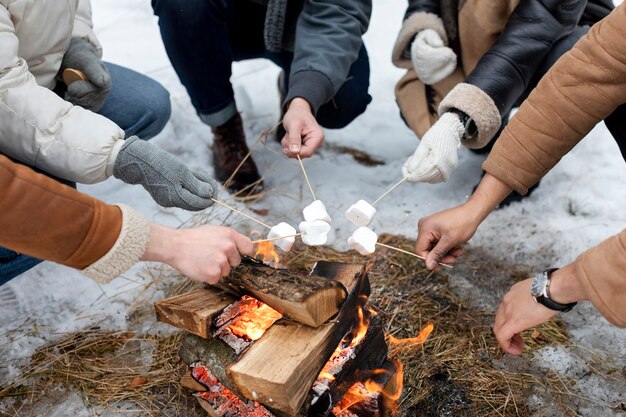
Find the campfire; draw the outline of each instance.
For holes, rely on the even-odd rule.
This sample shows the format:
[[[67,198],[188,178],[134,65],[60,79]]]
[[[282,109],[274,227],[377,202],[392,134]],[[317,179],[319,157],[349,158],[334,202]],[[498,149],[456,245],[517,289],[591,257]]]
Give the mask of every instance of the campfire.
[[[367,305],[370,290],[367,268],[361,265],[319,261],[309,275],[267,266],[266,261],[278,266],[279,258],[270,242],[263,242],[257,251],[263,262],[247,259],[223,281],[220,288],[204,288],[157,302],[156,307],[159,320],[189,331],[179,354],[190,367],[190,377],[182,383],[193,390],[200,403],[210,416],[229,417],[293,416],[304,417],[381,417],[393,415],[402,391],[402,364],[388,358],[388,353],[423,343],[432,330],[432,325],[427,326],[416,338],[401,340],[384,334],[382,320]]]

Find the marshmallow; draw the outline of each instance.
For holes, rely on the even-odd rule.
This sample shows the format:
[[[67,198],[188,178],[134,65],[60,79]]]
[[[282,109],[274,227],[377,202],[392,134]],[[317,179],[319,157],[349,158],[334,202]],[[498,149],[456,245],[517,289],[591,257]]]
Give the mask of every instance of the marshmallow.
[[[354,224],[360,227],[364,227],[369,224],[376,213],[376,209],[370,204],[364,200],[360,200],[351,206],[345,213],[345,217]]]
[[[285,252],[289,252],[295,242],[295,236],[292,236],[297,233],[295,228],[285,222],[282,222],[277,225],[272,227],[267,235],[267,239],[272,239],[284,236],[288,236],[284,238],[273,241],[275,245]]]
[[[322,220],[330,224],[331,223],[331,219],[329,215],[325,206],[321,200],[315,200],[315,201],[303,209],[304,219],[308,222],[312,222],[316,220]]]
[[[359,227],[348,239],[347,243],[350,248],[356,250],[363,255],[369,255],[375,252],[376,244],[378,236],[375,232],[370,229],[366,227]]]
[[[331,230],[331,226],[323,220],[316,220],[311,222],[304,221],[299,224],[299,229],[302,234],[301,236],[303,243],[309,246],[319,246],[327,244],[328,240],[328,234]]]

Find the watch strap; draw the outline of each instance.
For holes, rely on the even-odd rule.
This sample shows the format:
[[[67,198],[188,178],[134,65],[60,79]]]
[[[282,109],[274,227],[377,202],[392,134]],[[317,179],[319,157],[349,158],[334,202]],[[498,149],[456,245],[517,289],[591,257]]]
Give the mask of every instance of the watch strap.
[[[559,303],[549,298],[549,292],[550,276],[557,268],[546,269],[542,274],[547,274],[548,283],[547,285],[548,287],[547,296],[541,295],[534,297],[537,302],[552,310],[562,312],[568,312],[572,310],[577,304],[576,302],[564,304],[563,303]]]

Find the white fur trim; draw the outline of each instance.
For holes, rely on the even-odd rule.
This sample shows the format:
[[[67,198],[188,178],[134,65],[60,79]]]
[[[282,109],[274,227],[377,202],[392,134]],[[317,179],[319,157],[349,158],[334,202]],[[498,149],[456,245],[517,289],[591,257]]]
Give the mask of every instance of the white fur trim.
[[[452,108],[456,108],[470,116],[476,125],[478,130],[478,138],[469,140],[462,139],[462,144],[468,148],[479,149],[488,144],[493,138],[497,132],[502,122],[499,111],[492,98],[481,89],[473,85],[465,83],[461,83],[454,87],[441,102],[439,108],[439,115],[441,116]]]
[[[442,19],[438,16],[434,14],[425,12],[417,12],[410,16],[404,21],[392,51],[392,61],[394,65],[400,68],[411,69],[412,65],[411,59],[404,56],[405,51],[409,50],[411,44],[418,33],[425,29],[433,29],[440,35],[446,46],[448,43],[448,39]]]
[[[80,272],[99,283],[104,284],[108,283],[129,269],[138,262],[148,248],[150,229],[148,220],[139,212],[125,205],[118,205],[122,212],[122,228],[119,237],[111,249],[100,259]]]

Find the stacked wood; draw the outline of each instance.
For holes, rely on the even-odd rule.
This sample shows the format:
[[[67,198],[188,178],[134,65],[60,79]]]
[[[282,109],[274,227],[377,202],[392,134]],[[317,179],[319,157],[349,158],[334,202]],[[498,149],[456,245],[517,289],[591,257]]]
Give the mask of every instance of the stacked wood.
[[[233,269],[231,273],[220,281],[219,287],[237,294],[247,294],[265,303],[285,316],[300,323],[313,327],[318,327],[337,314],[347,295],[346,289],[342,283],[316,275],[309,275],[287,270],[275,269],[261,262],[248,258],[244,258],[240,266]]]
[[[175,296],[155,302],[155,307],[157,320],[185,330],[204,338],[211,338],[211,329],[214,318],[220,314],[224,309],[236,301],[235,298],[221,290],[213,288],[197,289],[185,294]]]

